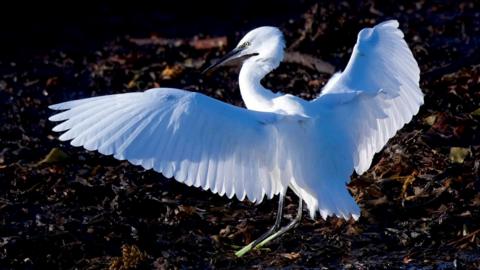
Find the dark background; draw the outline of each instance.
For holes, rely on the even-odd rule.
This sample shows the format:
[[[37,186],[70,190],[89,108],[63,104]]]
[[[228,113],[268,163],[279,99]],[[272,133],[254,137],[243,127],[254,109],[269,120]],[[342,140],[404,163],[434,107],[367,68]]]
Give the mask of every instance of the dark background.
[[[77,3],[1,3],[0,16],[0,268],[53,269],[115,269],[238,268],[299,267],[347,269],[478,269],[480,259],[480,40],[480,7],[478,1],[419,1],[399,3],[392,1],[218,1],[177,1]],[[397,19],[421,70],[421,88],[425,95],[425,104],[417,115],[376,156],[369,171],[361,176],[353,174],[349,189],[363,210],[359,222],[333,218],[312,220],[307,218],[293,231],[259,251],[254,251],[239,259],[233,255],[238,248],[259,236],[273,224],[276,200],[266,200],[260,205],[232,200],[180,184],[153,172],[60,142],[50,123],[48,105],[70,99],[141,90],[156,87],[175,87],[203,93],[242,107],[237,81],[238,69],[233,67],[222,68],[212,76],[200,75],[200,70],[234,46],[245,32],[261,25],[278,26],[285,34],[288,52],[302,53],[309,61],[287,61],[263,80],[266,87],[310,99],[316,96],[332,74],[309,66],[322,60],[340,71],[347,62],[359,30],[391,18]],[[196,40],[208,40],[212,38],[227,38],[226,46],[195,47]],[[295,195],[287,193],[285,219],[291,218],[297,208]]]
[[[167,37],[191,37],[198,34],[232,34],[238,31],[247,31],[254,25],[281,25],[305,11],[305,1],[233,1],[194,1],[176,0],[176,1],[114,2],[91,3],[75,1],[70,2],[49,3],[37,2],[11,3],[2,9],[2,16],[0,16],[0,29],[3,43],[7,47],[1,53],[6,55],[35,52],[44,52],[50,49],[77,50],[93,49],[101,45],[106,41],[126,35],[135,36],[144,36],[155,34]]]

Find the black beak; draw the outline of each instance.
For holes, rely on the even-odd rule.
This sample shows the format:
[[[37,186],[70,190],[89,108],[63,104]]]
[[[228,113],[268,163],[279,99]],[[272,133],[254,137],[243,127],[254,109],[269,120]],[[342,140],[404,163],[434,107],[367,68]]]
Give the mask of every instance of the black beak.
[[[234,49],[225,55],[219,60],[215,63],[211,65],[204,70],[203,70],[202,74],[215,70],[218,67],[222,65],[239,57],[238,55],[242,50],[242,48],[236,48]]]

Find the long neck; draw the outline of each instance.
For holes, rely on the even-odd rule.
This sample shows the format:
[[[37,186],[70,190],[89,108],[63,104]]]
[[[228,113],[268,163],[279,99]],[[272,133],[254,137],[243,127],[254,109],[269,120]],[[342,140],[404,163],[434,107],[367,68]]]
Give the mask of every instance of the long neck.
[[[254,61],[246,60],[241,69],[239,77],[239,84],[242,98],[247,108],[250,109],[260,111],[268,111],[272,106],[272,99],[276,97],[274,93],[267,89],[262,86],[260,82],[262,78],[272,70],[272,68],[265,66],[260,65]]]

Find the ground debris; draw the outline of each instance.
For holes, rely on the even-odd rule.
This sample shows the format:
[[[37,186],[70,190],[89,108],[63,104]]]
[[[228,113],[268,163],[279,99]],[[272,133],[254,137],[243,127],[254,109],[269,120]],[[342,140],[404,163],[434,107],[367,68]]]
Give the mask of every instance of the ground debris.
[[[49,153],[45,156],[45,158],[38,162],[37,165],[39,165],[47,163],[56,163],[66,161],[69,157],[67,154],[60,149],[56,147],[54,148],[52,148]]]
[[[452,162],[457,163],[463,163],[466,157],[470,154],[470,150],[469,148],[455,147],[451,147],[449,157]]]
[[[122,245],[122,256],[118,257],[112,258],[109,268],[109,270],[125,270],[136,269],[148,256],[143,252],[135,245]]]

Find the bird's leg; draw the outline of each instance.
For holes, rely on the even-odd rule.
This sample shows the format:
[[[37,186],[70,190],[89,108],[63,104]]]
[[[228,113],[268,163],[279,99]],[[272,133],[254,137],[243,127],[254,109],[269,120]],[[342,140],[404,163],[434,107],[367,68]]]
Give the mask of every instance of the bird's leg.
[[[289,230],[293,228],[300,222],[302,218],[303,202],[301,198],[299,198],[299,204],[297,212],[297,216],[287,225],[283,227],[278,231],[267,238],[265,239],[257,245],[256,244],[255,249],[257,249],[261,247],[267,243],[283,234]]]
[[[280,195],[277,212],[275,224],[265,233],[261,236],[255,240],[251,243],[254,248],[258,243],[259,243],[271,235],[276,231],[277,231],[280,226],[281,222],[282,214],[283,211],[284,197],[283,195]]]
[[[284,195],[280,193],[279,198],[277,213],[275,223],[268,231],[258,238],[234,254],[238,257],[242,256],[253,248],[259,243],[277,231],[280,226],[281,222],[284,200]]]

